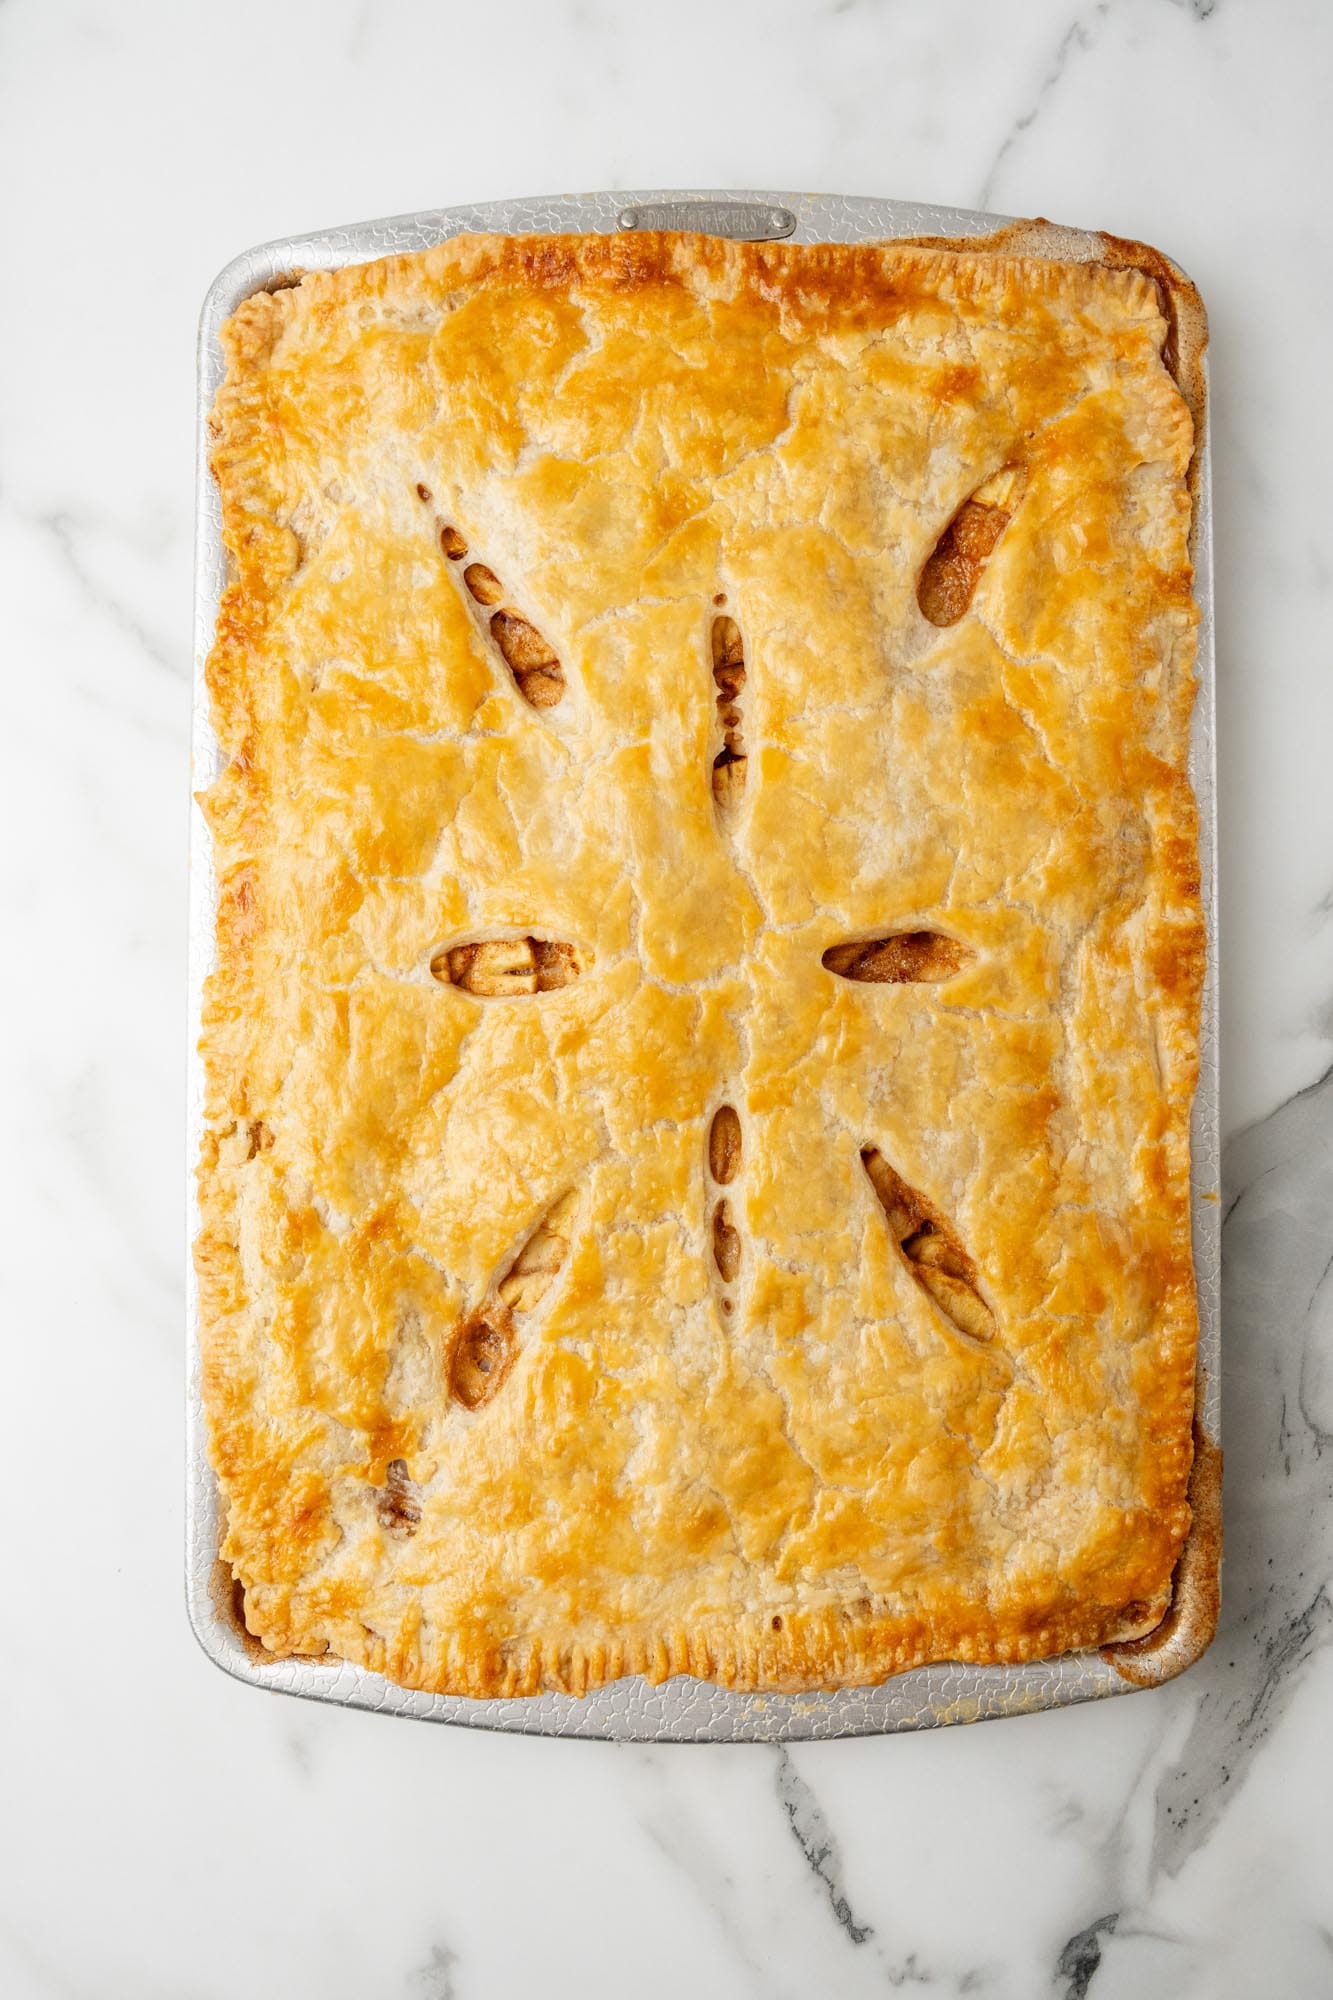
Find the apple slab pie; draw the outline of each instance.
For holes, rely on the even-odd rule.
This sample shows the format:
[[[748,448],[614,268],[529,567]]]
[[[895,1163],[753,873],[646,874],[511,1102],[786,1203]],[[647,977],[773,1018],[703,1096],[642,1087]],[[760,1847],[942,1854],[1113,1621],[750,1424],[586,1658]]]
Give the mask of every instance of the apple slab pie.
[[[235,311],[211,430],[230,571],[207,675],[224,768],[204,798],[218,869],[217,953],[203,1015],[207,1095],[198,1246],[205,1399],[231,1565],[250,1632],[273,1653],[339,1656],[414,1688],[491,1698],[687,1673],[740,1689],[865,1685],[925,1661],[1016,1662],[1142,1637],[1162,1621],[1188,1525],[1196,1308],[1190,1243],[1189,1128],[1204,951],[1195,805],[1187,774],[1196,618],[1189,551],[1194,434],[1174,293],[1146,252],[1080,262],[968,242],[797,246],[634,235],[458,238],[419,254],[306,276]]]

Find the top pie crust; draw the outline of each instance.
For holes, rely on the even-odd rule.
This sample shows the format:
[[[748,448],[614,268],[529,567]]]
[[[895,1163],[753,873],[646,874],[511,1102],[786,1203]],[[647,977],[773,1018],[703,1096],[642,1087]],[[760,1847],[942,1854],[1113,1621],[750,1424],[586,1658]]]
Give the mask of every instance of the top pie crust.
[[[1144,1634],[1161,1619],[1187,1526],[1196,1313],[1190,1246],[1188,1136],[1203,959],[1195,803],[1185,774],[1196,621],[1189,555],[1192,415],[1164,360],[1164,289],[1149,271],[960,247],[756,245],[638,234],[579,238],[471,237],[251,297],[228,322],[212,452],[232,570],[207,675],[226,768],[204,799],[219,870],[218,959],[205,998],[207,1117],[198,1254],[207,1417],[248,1628],[272,1651],[337,1654],[416,1688],[492,1697],[688,1672],[737,1688],[796,1689],[867,1683],[922,1661],[1020,1661]],[[954,623],[922,614],[944,560],[971,562]]]

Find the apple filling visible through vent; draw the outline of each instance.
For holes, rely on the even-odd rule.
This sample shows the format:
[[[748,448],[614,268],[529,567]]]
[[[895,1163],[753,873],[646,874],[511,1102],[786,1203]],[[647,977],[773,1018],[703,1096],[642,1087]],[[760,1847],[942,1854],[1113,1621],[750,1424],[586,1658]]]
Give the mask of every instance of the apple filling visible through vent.
[[[729,1103],[719,1107],[711,1122],[708,1138],[707,1170],[710,1181],[717,1187],[729,1187],[741,1173],[743,1150],[742,1128],[735,1108]],[[742,1236],[735,1223],[731,1201],[725,1197],[716,1200],[710,1193],[712,1208],[710,1224],[712,1259],[716,1275],[724,1288],[732,1287],[740,1272],[743,1254]],[[724,1319],[730,1319],[736,1308],[736,1301],[729,1289],[724,1289],[716,1299]]]
[[[567,986],[579,978],[585,968],[585,958],[573,944],[527,936],[516,940],[494,940],[462,943],[438,953],[431,961],[431,974],[443,984],[453,984],[477,998],[497,998],[549,992]]]
[[[955,513],[922,570],[916,595],[922,615],[939,628],[957,623],[967,611],[983,569],[1010,520],[1021,491],[1022,477],[1017,467],[1006,467],[981,484]]]
[[[489,633],[511,672],[521,695],[531,706],[544,710],[557,706],[565,691],[563,668],[556,653],[533,625],[511,609],[496,608],[488,622]],[[483,608],[502,607],[506,591],[493,570],[485,564],[474,560],[463,571],[463,582],[472,601]],[[469,543],[457,528],[448,523],[438,523],[439,548],[451,563],[463,562],[469,554]],[[433,500],[430,486],[419,480],[415,488],[418,498],[427,505]]]
[[[743,642],[738,625],[730,616],[722,615],[713,620],[711,634],[712,672],[717,691],[716,707],[723,734],[723,748],[714,758],[712,772],[712,793],[720,811],[726,813],[738,808],[745,788],[748,762],[742,735],[742,716],[739,700],[746,678]]]
[[[394,1458],[387,1466],[385,1483],[377,1501],[377,1517],[386,1534],[406,1538],[415,1533],[421,1519],[421,1501],[420,1490],[409,1477],[406,1461]]]
[[[543,1300],[562,1269],[569,1252],[577,1195],[570,1189],[553,1204],[494,1287],[493,1295],[483,1307],[463,1322],[455,1336],[449,1364],[449,1383],[452,1396],[468,1410],[478,1409],[492,1398],[514,1365],[525,1320]]]
[[[898,1247],[915,1279],[955,1327],[975,1340],[990,1341],[996,1331],[994,1316],[976,1288],[977,1268],[949,1221],[923,1196],[909,1187],[875,1148],[865,1148],[860,1155]]]
[[[974,957],[971,948],[952,938],[932,931],[919,930],[893,934],[879,939],[835,945],[824,951],[821,961],[825,968],[843,979],[863,983],[936,983],[952,977]]]
[[[552,708],[561,700],[565,687],[563,669],[554,650],[530,622],[510,609],[496,608],[488,623],[490,634],[510,670],[522,697],[539,710]],[[497,576],[486,564],[473,562],[463,571],[463,581],[473,601],[484,608],[502,607],[505,591]],[[468,553],[464,544],[459,555]]]
[[[739,1118],[733,1106],[725,1104],[719,1108],[712,1122],[709,1139],[709,1167],[712,1179],[721,1185],[727,1185],[734,1179],[740,1167],[742,1151],[742,1138]]]

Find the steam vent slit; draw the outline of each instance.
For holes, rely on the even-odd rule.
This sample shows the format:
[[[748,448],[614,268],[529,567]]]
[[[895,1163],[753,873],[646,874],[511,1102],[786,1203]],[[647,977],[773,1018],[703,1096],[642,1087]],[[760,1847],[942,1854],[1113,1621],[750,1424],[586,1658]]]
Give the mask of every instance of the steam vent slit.
[[[407,1538],[415,1534],[421,1519],[421,1492],[409,1476],[406,1461],[394,1458],[387,1466],[385,1483],[377,1501],[377,1517],[384,1532],[398,1538]]]
[[[489,999],[544,993],[563,988],[581,977],[587,962],[585,954],[572,943],[528,936],[520,938],[463,942],[436,953],[429,966],[433,977],[442,984],[456,986],[475,997]]]
[[[928,930],[912,930],[831,946],[823,953],[821,964],[839,977],[854,982],[880,984],[943,982],[962,970],[976,956],[972,949],[954,938]]]
[[[711,629],[711,655],[721,747],[712,760],[712,792],[719,815],[724,822],[739,809],[744,793],[747,774],[747,757],[744,743],[741,698],[747,677],[742,636],[735,619],[725,614],[713,618]]]
[[[968,609],[984,567],[1009,522],[1020,497],[1024,478],[1019,468],[1008,465],[986,480],[955,512],[922,569],[917,588],[918,605],[925,619],[941,629],[957,623]]]
[[[532,707],[542,710],[552,709],[562,699],[565,689],[563,670],[555,651],[529,621],[504,603],[505,591],[496,575],[487,565],[473,561],[463,571],[463,582],[474,603],[489,613],[488,632],[509,669],[521,695]]]
[[[994,1315],[979,1292],[977,1268],[950,1221],[926,1198],[907,1184],[876,1148],[862,1148],[861,1160],[885,1214],[892,1236],[913,1277],[957,1330],[976,1341],[991,1341],[996,1331]]]
[[[497,1279],[485,1304],[463,1321],[455,1333],[449,1363],[449,1384],[452,1397],[469,1411],[479,1409],[492,1399],[510,1372],[519,1351],[526,1322],[545,1297],[567,1263],[578,1197],[571,1189],[553,1203],[502,1275]]]
[[[709,1183],[710,1227],[710,1248],[718,1291],[719,1308],[725,1320],[733,1317],[735,1310],[735,1298],[731,1289],[739,1276],[742,1263],[742,1240],[735,1222],[731,1197],[718,1193],[720,1189],[732,1187],[740,1175],[742,1167],[742,1134],[738,1114],[731,1104],[723,1104],[714,1115],[709,1131],[707,1171]]]
[[[452,563],[466,563],[461,575],[467,594],[510,672],[520,695],[531,706],[542,711],[554,708],[564,696],[566,685],[562,665],[554,649],[532,623],[506,602],[507,591],[493,569],[481,561],[468,561],[470,550],[465,537],[451,523],[438,522],[438,540],[443,553]],[[429,487],[418,481],[415,491],[424,505],[432,498]]]

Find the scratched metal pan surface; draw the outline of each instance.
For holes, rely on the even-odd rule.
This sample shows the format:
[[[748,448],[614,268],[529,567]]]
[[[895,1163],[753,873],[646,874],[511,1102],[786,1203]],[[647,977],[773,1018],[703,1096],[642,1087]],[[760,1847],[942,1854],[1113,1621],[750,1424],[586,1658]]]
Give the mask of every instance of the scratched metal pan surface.
[[[188,1381],[187,1605],[194,1630],[207,1656],[231,1675],[271,1691],[425,1720],[524,1733],[645,1741],[792,1741],[888,1732],[999,1717],[1114,1695],[1170,1676],[1193,1658],[1215,1619],[1219,1546],[1216,1530],[1194,1532],[1181,1567],[1192,1602],[1182,1605],[1180,1588],[1167,1623],[1181,1628],[1142,1666],[1089,1651],[1013,1666],[936,1665],[903,1673],[876,1687],[797,1695],[735,1693],[684,1676],[655,1687],[633,1677],[579,1699],[557,1694],[490,1702],[407,1691],[366,1670],[335,1661],[268,1656],[236,1617],[231,1574],[219,1558],[220,1502],[208,1455],[201,1397],[196,1286],[187,1256]],[[979,236],[1002,228],[1008,217],[885,199],[752,191],[688,192],[658,190],[510,200],[377,220],[261,245],[232,261],[213,283],[204,305],[199,336],[193,789],[206,788],[220,767],[203,675],[225,573],[217,493],[208,469],[206,419],[223,372],[218,329],[242,299],[294,270],[324,269],[420,249],[462,232],[606,232],[638,227],[689,228],[727,236],[858,243],[907,236]],[[1191,770],[1201,809],[1201,869],[1210,956],[1202,1017],[1201,1072],[1192,1125],[1193,1233],[1200,1308],[1196,1433],[1204,1461],[1216,1466],[1219,1417],[1219,1102],[1213,636],[1210,496],[1206,436],[1198,470],[1194,561],[1201,622]],[[202,1131],[203,1082],[197,1049],[202,985],[212,966],[215,895],[209,835],[197,806],[192,808],[190,913],[189,1236],[199,1227],[193,1173]],[[1101,239],[1075,230],[1064,234],[1060,254],[1096,256]],[[1195,1513],[1200,1524],[1215,1513],[1206,1494]]]

